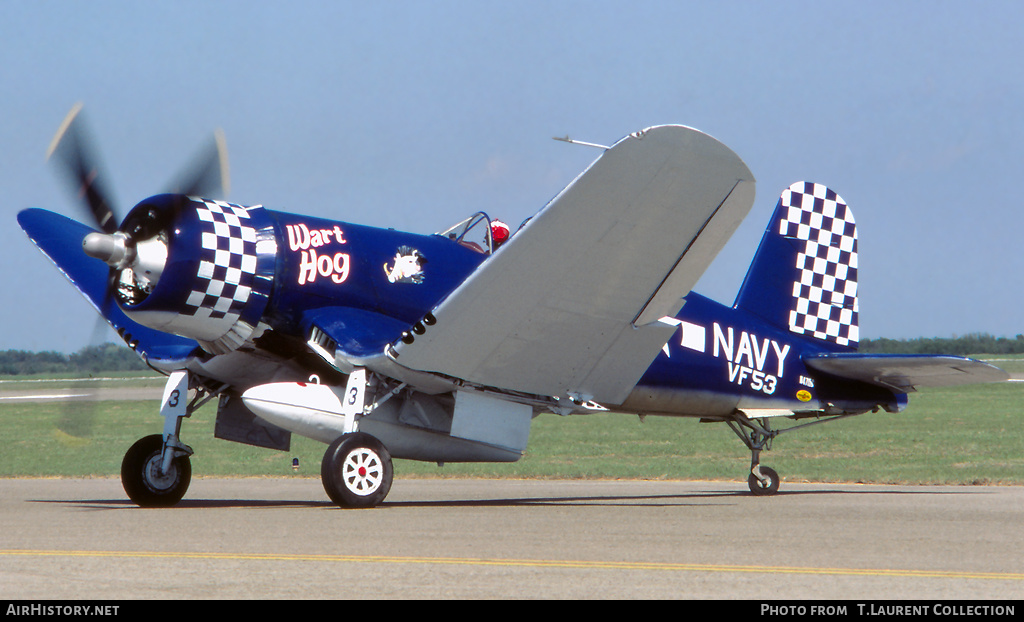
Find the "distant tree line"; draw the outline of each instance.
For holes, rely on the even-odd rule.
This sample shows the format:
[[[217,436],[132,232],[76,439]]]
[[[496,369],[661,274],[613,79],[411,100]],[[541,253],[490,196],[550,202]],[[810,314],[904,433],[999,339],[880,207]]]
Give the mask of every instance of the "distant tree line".
[[[906,340],[898,340],[885,338],[860,340],[859,351],[873,353],[966,355],[979,354],[1024,354],[1024,334],[1018,334],[1015,338],[997,337],[982,333],[977,333],[949,338],[918,338]]]
[[[100,345],[90,346],[70,355],[52,351],[42,352],[31,352],[19,350],[0,351],[0,375],[63,374],[67,373],[89,375],[105,372],[144,370],[148,369],[135,352],[122,345],[106,343]]]

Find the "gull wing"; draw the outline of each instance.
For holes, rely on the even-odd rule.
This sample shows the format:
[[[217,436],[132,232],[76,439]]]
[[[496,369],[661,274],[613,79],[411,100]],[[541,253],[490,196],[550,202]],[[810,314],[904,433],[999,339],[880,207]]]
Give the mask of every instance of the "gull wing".
[[[18,215],[18,221],[31,240],[56,266],[61,272],[118,333],[130,347],[149,361],[181,362],[189,359],[198,346],[195,341],[143,326],[128,318],[118,306],[108,290],[109,269],[103,262],[87,257],[82,250],[82,241],[86,235],[96,231],[88,226],[55,213],[34,208],[21,211]]]
[[[749,211],[753,201],[754,179],[746,165],[732,151],[710,136],[683,126],[657,126],[628,136],[607,150],[450,295],[435,308],[423,334],[409,336],[389,350],[399,364],[411,369],[441,374],[484,386],[547,396],[567,396],[607,403],[621,403],[677,327],[658,321],[679,311],[684,298]]]

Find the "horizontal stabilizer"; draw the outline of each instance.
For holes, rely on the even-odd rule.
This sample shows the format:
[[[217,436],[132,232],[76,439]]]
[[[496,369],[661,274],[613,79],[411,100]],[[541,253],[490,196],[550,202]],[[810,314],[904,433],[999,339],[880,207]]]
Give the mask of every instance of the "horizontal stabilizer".
[[[481,385],[541,395],[581,397],[607,403],[621,403],[677,327],[659,322],[663,316],[675,315],[690,290],[748,212],[753,202],[754,180],[748,168],[731,150],[706,134],[681,126],[659,126],[628,136],[611,147],[431,313],[437,322],[409,342],[399,342],[394,349],[399,364],[411,369],[439,373]]]
[[[870,383],[905,393],[914,391],[920,387],[938,387],[970,384],[1004,382],[1010,378],[1002,369],[981,361],[955,356],[866,354],[841,353],[805,357],[804,362],[809,369],[839,377]]]

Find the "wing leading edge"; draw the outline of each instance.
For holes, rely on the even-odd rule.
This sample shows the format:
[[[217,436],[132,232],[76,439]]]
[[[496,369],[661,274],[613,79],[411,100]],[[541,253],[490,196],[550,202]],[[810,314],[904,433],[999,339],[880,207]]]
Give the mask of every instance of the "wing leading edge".
[[[443,374],[481,385],[541,395],[575,396],[607,403],[621,403],[677,327],[658,321],[679,311],[683,299],[752,207],[754,191],[754,177],[736,154],[710,136],[683,126],[659,126],[628,136],[612,146],[432,312],[437,321],[411,343],[398,342],[391,351],[400,365],[416,370]]]
[[[901,393],[912,392],[919,387],[939,387],[965,384],[1005,382],[1010,376],[1000,368],[974,359],[952,356],[914,355],[891,355],[843,353],[805,357],[804,362],[810,369],[836,376],[861,381],[891,389]]]
[[[195,341],[143,326],[128,318],[107,291],[109,275],[108,268],[102,262],[86,257],[82,250],[82,239],[94,229],[58,214],[33,208],[24,210],[18,214],[18,222],[36,246],[44,253],[126,342],[133,349],[151,363],[164,362],[178,364],[188,359],[198,346]]]

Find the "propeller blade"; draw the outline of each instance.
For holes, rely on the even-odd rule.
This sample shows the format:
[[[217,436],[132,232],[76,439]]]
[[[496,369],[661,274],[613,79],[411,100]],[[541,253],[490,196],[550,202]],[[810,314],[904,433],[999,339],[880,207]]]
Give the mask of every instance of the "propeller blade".
[[[223,131],[217,129],[212,139],[192,160],[192,164],[185,169],[167,191],[177,194],[215,199],[226,197],[230,187],[228,159],[225,137]]]
[[[97,227],[108,234],[117,230],[119,222],[112,205],[100,171],[99,160],[92,150],[92,143],[87,134],[81,114],[82,104],[78,103],[72,109],[62,123],[47,152],[47,159],[57,158],[61,165],[61,170],[75,193],[79,201],[83,201]]]

